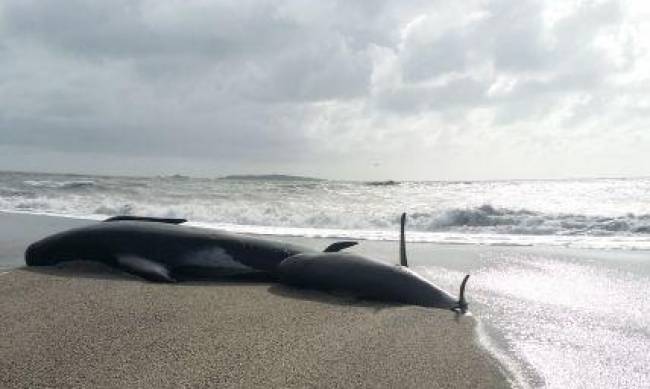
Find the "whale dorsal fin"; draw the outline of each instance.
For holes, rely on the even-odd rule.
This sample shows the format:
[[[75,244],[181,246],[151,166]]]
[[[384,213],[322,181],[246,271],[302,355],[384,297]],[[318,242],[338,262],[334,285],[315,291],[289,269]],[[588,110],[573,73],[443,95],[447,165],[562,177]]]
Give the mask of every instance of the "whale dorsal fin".
[[[142,257],[135,255],[126,254],[117,256],[117,263],[124,271],[141,277],[150,281],[161,282],[176,282],[171,276],[168,268],[164,265],[158,262]]]
[[[336,242],[328,246],[323,252],[328,252],[328,253],[341,251],[341,250],[354,246],[358,244],[358,242],[354,241],[339,241],[341,242]]]
[[[459,299],[454,309],[459,311],[459,312],[465,314],[463,313],[467,312],[468,304],[465,298],[465,290],[467,282],[470,276],[471,275],[467,274],[462,281],[460,288],[459,295]]]
[[[399,249],[400,265],[406,267],[408,267],[406,254],[405,241],[405,231],[406,213],[401,214],[400,231],[400,242]]]
[[[152,217],[134,216],[130,216],[122,215],[120,216],[115,216],[104,220],[104,222],[121,221],[137,221],[156,222],[172,224],[180,224],[188,221],[182,218],[162,218]]]

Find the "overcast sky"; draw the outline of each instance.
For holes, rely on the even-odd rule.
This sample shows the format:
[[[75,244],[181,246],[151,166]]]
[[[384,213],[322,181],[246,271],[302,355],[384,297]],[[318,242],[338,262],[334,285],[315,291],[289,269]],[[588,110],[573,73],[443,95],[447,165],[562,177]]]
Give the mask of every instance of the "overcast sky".
[[[0,5],[0,170],[60,171],[117,174],[186,174],[206,176],[240,173],[283,173],[347,179],[471,179],[650,175],[650,4],[646,1],[538,1],[516,0],[484,1],[220,1],[144,0],[81,1],[1,0]]]

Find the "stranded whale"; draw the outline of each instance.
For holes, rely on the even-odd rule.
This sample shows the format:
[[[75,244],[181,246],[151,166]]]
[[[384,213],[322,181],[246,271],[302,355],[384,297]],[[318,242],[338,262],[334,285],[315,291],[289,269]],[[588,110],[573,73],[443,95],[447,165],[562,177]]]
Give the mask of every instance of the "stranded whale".
[[[82,260],[98,261],[152,281],[173,282],[180,279],[197,277],[204,278],[261,274],[279,278],[286,283],[308,288],[345,290],[363,297],[431,307],[453,309],[464,313],[468,309],[463,293],[469,275],[462,281],[458,300],[407,267],[404,233],[405,213],[401,221],[400,252],[400,265],[394,265],[357,255],[338,252],[357,243],[349,241],[333,243],[322,252],[301,246],[230,233],[200,228],[180,226],[186,220],[130,216],[119,216],[85,227],[73,229],[49,236],[30,245],[26,250],[25,257],[28,266],[51,266],[63,261]]]
[[[181,226],[185,219],[167,219],[131,216],[117,216],[90,226],[70,230],[52,235],[30,245],[26,250],[25,259],[28,266],[50,266],[64,261],[79,260],[98,261],[152,281],[172,282],[182,278],[235,276],[260,273],[272,276],[279,263],[286,258],[302,253],[318,254],[318,251],[301,246],[219,231]],[[357,244],[347,241],[333,243],[324,251],[332,253]]]
[[[461,284],[459,298],[454,297],[411,270],[407,266],[404,233],[405,213],[401,220],[400,249],[400,265],[393,265],[374,259],[347,253],[301,253],[286,259],[279,264],[278,269],[280,280],[286,283],[300,287],[351,292],[360,297],[430,307],[451,309],[463,313],[467,311],[467,303],[464,296],[465,285],[470,275],[466,275]]]

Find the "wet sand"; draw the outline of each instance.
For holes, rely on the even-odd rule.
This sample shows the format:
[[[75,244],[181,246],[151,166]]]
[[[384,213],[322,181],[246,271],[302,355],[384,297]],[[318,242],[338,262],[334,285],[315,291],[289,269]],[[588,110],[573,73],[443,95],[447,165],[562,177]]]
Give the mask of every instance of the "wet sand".
[[[364,301],[295,289],[273,283],[211,282],[167,285],[150,283],[97,264],[73,263],[50,268],[18,268],[0,276],[0,387],[371,387],[484,388],[509,387],[500,366],[477,344],[473,317],[460,317],[449,311]],[[0,213],[0,264],[19,264],[27,243],[53,232],[88,223],[73,219]],[[320,247],[324,241],[313,240],[313,245]]]

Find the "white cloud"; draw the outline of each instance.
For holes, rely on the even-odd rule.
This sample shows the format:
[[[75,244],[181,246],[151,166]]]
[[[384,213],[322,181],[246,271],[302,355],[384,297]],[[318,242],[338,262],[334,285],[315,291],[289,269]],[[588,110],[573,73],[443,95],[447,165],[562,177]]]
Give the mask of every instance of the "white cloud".
[[[535,177],[650,173],[649,58],[650,8],[642,1],[547,1],[394,2],[202,1],[122,1],[100,3],[78,0],[61,3],[26,0],[6,0],[0,7],[0,145],[5,151],[0,168],[73,169],[74,165],[105,172],[108,165],[119,173],[130,173],[111,161],[112,156],[140,162],[147,174],[157,165],[160,169],[212,175],[233,172],[272,171],[346,178],[452,178]]]

